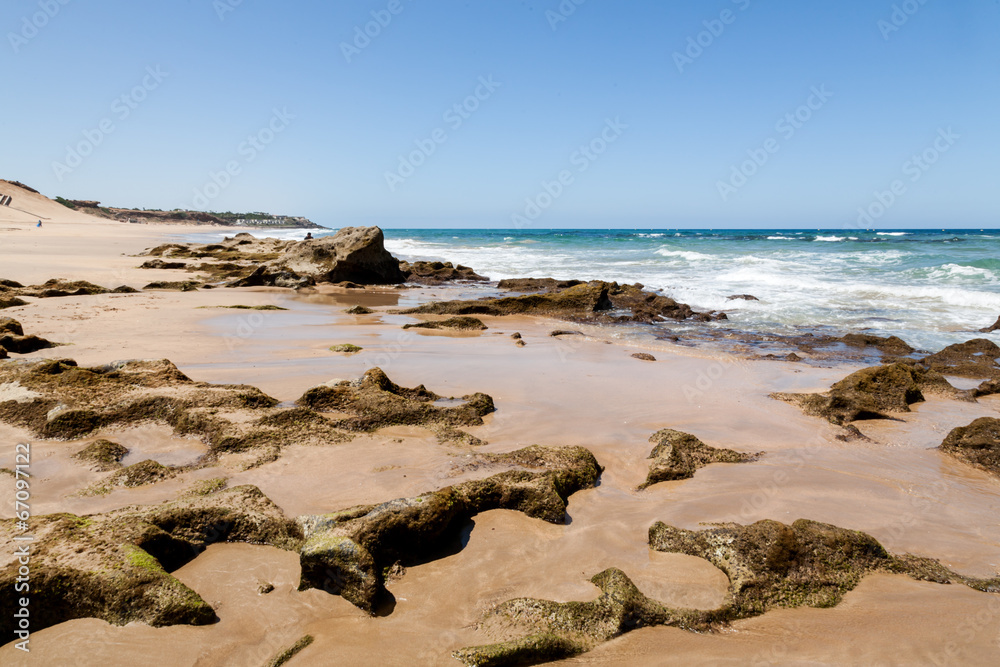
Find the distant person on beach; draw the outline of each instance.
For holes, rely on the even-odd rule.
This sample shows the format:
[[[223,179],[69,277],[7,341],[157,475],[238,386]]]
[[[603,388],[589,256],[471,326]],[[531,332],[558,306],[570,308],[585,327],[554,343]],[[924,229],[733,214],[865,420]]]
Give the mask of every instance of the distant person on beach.
[[[312,236],[311,232],[307,232],[307,235],[306,235],[304,240],[313,240],[313,236]]]
[[[42,228],[42,221],[40,220],[38,220],[36,227],[40,228],[41,226]]]

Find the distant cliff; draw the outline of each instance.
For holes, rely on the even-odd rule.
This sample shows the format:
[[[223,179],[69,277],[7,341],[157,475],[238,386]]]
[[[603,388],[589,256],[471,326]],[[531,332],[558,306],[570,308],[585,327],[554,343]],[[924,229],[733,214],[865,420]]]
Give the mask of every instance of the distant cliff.
[[[58,196],[55,200],[69,208],[95,216],[136,224],[183,224],[233,226],[252,228],[277,228],[324,229],[304,217],[276,215],[262,212],[241,213],[225,212],[206,212],[176,209],[169,211],[154,209],[131,209],[100,206],[100,202],[85,200],[69,200]]]

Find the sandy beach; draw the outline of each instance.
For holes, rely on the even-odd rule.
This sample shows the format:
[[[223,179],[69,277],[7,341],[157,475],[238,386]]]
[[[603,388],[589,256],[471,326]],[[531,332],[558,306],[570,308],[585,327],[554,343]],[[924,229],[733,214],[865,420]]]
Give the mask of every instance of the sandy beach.
[[[589,579],[606,568],[620,568],[645,595],[671,607],[710,610],[723,603],[729,581],[724,573],[704,559],[650,550],[647,531],[657,521],[692,531],[727,522],[813,520],[869,534],[891,552],[932,558],[962,575],[990,578],[1000,569],[1000,479],[936,450],[951,429],[998,412],[1000,397],[987,395],[974,404],[932,395],[899,419],[857,422],[870,441],[838,441],[840,428],[770,397],[771,392],[822,392],[861,365],[815,365],[749,360],[660,341],[622,340],[611,326],[571,325],[588,335],[551,337],[567,323],[529,316],[482,317],[487,331],[457,334],[401,328],[421,318],[387,311],[467,295],[462,286],[348,289],[323,286],[305,291],[270,287],[107,294],[40,299],[0,312],[61,347],[15,356],[19,359],[70,358],[87,367],[124,359],[168,359],[195,382],[252,385],[286,405],[331,379],[353,379],[376,365],[401,387],[425,386],[443,397],[487,393],[498,408],[466,431],[488,443],[474,451],[503,454],[531,445],[586,447],[604,468],[599,484],[569,497],[566,524],[554,525],[507,509],[482,512],[462,532],[463,549],[410,568],[386,584],[396,602],[391,614],[372,618],[341,597],[315,589],[299,591],[299,557],[292,551],[250,544],[216,544],[172,574],[215,608],[219,621],[208,626],[116,626],[97,619],[77,619],[32,633],[30,657],[8,644],[0,649],[3,665],[81,664],[261,665],[307,633],[315,639],[288,664],[453,664],[452,651],[495,641],[477,622],[491,606],[518,597],[587,602],[600,594]],[[174,500],[200,481],[224,478],[228,486],[255,485],[290,518],[409,497],[491,474],[468,463],[474,448],[440,442],[427,427],[398,426],[358,435],[344,444],[286,446],[275,460],[246,470],[228,460],[192,467],[164,482],[97,494],[84,493],[105,476],[76,462],[71,455],[103,437],[130,449],[123,466],[150,458],[169,466],[190,466],[210,451],[207,443],[158,423],[109,428],[76,440],[43,440],[21,427],[0,423],[0,467],[14,467],[15,443],[32,442],[32,516],[66,512],[83,516]],[[777,609],[711,634],[654,626],[630,632],[565,662],[576,664],[984,664],[993,664],[1000,653],[1000,598],[995,594],[884,573],[868,576],[834,608]],[[183,280],[178,270],[139,269],[139,253],[191,230],[98,221],[38,198],[26,201],[22,212],[0,208],[0,277],[29,285],[56,278],[139,288],[154,280]],[[763,455],[751,464],[712,463],[689,478],[637,490],[649,470],[650,435],[666,427],[693,434],[710,446]],[[14,479],[0,476],[0,517],[13,518]],[[328,350],[337,343],[354,343],[364,350],[347,356]],[[280,307],[272,311],[222,309],[234,305]],[[375,311],[365,316],[343,312],[359,304]],[[630,357],[637,351],[655,355],[655,364]],[[273,593],[257,593],[261,580],[273,584]],[[515,347],[512,333],[520,332],[526,345]]]

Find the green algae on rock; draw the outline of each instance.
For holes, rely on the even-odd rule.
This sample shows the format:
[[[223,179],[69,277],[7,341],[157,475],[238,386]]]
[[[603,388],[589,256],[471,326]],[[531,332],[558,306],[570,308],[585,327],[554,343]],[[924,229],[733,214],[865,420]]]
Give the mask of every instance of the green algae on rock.
[[[325,515],[298,517],[307,540],[300,551],[302,570],[301,589],[318,588],[341,596],[363,610],[373,613],[388,595],[385,586],[385,573],[396,563],[406,566],[438,557],[453,540],[463,525],[478,513],[496,509],[510,509],[553,523],[563,523],[569,495],[596,483],[602,469],[589,451],[580,447],[552,448],[535,446],[507,454],[496,454],[483,458],[492,464],[518,467],[481,480],[470,481],[415,497],[394,500],[380,505],[360,506]]]
[[[924,393],[932,393],[959,399],[972,400],[969,395],[956,389],[939,373],[912,364],[900,362],[888,365],[866,368],[851,374],[831,387],[830,391],[824,394],[774,393],[772,398],[798,405],[808,415],[823,417],[834,424],[843,425],[853,421],[868,419],[891,419],[893,413],[909,413],[911,404],[924,401]]]
[[[712,463],[742,463],[755,461],[763,453],[751,454],[741,453],[733,450],[710,447],[693,435],[670,429],[663,429],[652,435],[648,441],[656,444],[648,458],[653,460],[646,480],[638,489],[644,489],[659,482],[692,478],[697,470]]]
[[[359,352],[363,350],[363,348],[359,346],[348,343],[343,344],[339,344],[329,347],[330,351],[341,353],[346,353],[351,354]]]
[[[300,529],[255,487],[243,486],[192,499],[181,500],[150,507],[134,507],[82,518],[69,513],[32,517],[33,535],[31,569],[32,631],[76,618],[95,617],[117,625],[140,622],[155,626],[212,623],[216,618],[213,608],[169,573],[195,558],[209,544],[226,541],[265,544],[294,551],[301,542]],[[0,521],[0,592],[0,613],[11,618],[19,595],[14,587],[19,565],[14,555],[17,536],[22,535],[13,519]]]
[[[943,441],[940,449],[944,452],[974,466],[987,471],[995,475],[1000,475],[1000,419],[989,417],[983,417],[975,420],[966,426],[954,428]]]

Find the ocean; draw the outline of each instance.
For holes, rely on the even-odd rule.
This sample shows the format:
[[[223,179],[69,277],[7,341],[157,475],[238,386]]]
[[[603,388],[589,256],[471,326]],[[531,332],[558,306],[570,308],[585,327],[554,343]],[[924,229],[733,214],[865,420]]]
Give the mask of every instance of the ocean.
[[[708,325],[749,332],[788,334],[857,332],[899,336],[917,348],[933,350],[978,336],[977,330],[992,324],[1000,314],[1000,230],[888,230],[884,231],[832,230],[454,230],[385,230],[386,248],[399,258],[441,260],[467,265],[494,280],[516,277],[546,277],[639,283],[702,311],[722,310],[730,320]],[[753,294],[759,301],[726,300],[738,294]],[[279,232],[282,237],[301,238],[305,231]]]

